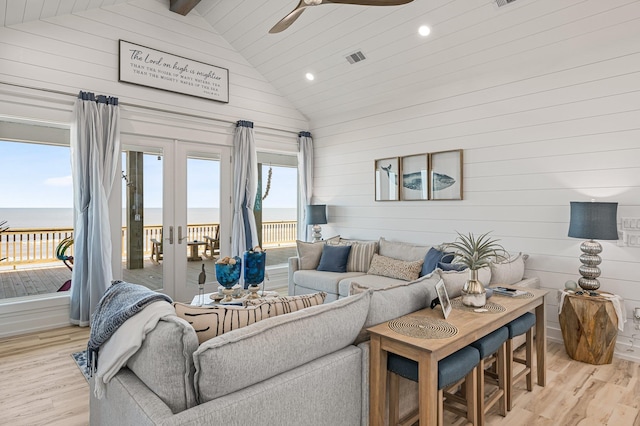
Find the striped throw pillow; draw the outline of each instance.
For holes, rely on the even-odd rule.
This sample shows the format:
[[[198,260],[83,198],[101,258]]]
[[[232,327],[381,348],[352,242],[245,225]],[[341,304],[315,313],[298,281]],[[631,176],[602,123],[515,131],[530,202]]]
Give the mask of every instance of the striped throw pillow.
[[[303,309],[311,306],[323,304],[326,297],[326,292],[319,292],[319,293],[291,296],[286,296],[274,298],[268,298],[264,300],[249,300],[246,302],[247,306],[259,306],[267,309],[268,314],[271,316],[281,315]]]
[[[194,329],[198,338],[199,343],[203,342],[226,332],[246,326],[275,315],[269,314],[269,306],[228,306],[222,305],[211,307],[199,307],[174,301],[173,305],[176,311],[177,316],[187,321]]]
[[[377,241],[373,241],[371,242],[356,242],[352,243],[351,251],[349,255],[347,266],[347,272],[368,272],[373,256],[377,250]]]

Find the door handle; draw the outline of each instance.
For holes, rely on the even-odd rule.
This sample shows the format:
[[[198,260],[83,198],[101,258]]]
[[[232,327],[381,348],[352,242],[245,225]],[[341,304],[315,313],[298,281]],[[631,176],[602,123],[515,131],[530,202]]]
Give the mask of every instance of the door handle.
[[[181,244],[183,240],[187,239],[188,237],[188,235],[184,237],[182,235],[182,226],[178,226],[178,244]]]
[[[171,245],[174,243],[174,230],[173,226],[170,226],[169,229],[169,238],[165,239],[168,240]]]

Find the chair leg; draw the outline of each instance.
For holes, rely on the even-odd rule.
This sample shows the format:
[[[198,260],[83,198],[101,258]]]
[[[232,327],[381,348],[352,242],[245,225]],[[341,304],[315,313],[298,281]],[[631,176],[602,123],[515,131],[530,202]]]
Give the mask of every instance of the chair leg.
[[[527,390],[532,392],[533,386],[532,376],[533,346],[533,328],[531,328],[527,331],[526,336],[526,367],[528,370],[526,377]]]
[[[484,425],[484,421],[485,401],[484,397],[485,391],[485,383],[484,379],[485,367],[485,360],[481,359],[477,367],[476,379],[477,389],[477,424],[481,426]]]
[[[512,406],[512,399],[513,377],[513,343],[512,339],[508,339],[506,343],[506,405],[507,410],[511,412]]]
[[[472,425],[478,425],[478,410],[477,403],[478,399],[477,390],[477,367],[473,367],[475,368],[466,376],[465,381],[465,394],[467,405],[467,417],[468,421],[472,423]]]
[[[500,346],[498,351],[497,362],[497,366],[498,392],[502,392],[502,394],[499,398],[499,412],[503,417],[507,415],[506,398],[507,394],[506,383],[507,379],[506,362],[506,343]]]

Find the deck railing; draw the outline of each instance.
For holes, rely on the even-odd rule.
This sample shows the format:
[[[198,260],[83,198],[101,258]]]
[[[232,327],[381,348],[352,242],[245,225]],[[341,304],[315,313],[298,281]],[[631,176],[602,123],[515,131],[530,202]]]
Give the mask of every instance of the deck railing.
[[[40,263],[48,263],[58,261],[56,257],[56,248],[61,241],[68,237],[73,237],[73,229],[67,228],[46,229],[42,228],[28,228],[23,229],[12,229],[0,235],[0,259],[7,258],[0,263],[0,267]],[[273,222],[263,222],[262,238],[263,246],[281,245],[294,243],[297,237],[297,223],[293,221],[275,221]],[[196,224],[187,226],[187,237],[189,241],[198,240],[203,241],[205,236],[213,237],[217,224]],[[150,256],[152,244],[151,239],[162,240],[162,226],[145,226],[143,236],[143,251],[145,256]],[[122,258],[126,257],[126,249],[127,227],[122,227]],[[67,251],[66,255],[73,255],[73,244]]]

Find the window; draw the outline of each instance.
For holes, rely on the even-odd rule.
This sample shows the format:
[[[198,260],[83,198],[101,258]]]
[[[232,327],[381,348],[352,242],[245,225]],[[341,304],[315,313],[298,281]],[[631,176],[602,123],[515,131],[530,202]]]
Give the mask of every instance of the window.
[[[57,256],[56,250],[62,241],[73,234],[73,196],[68,129],[31,124],[0,121],[0,149],[3,164],[0,171],[0,222],[6,221],[7,230],[0,235],[0,265],[0,301],[18,297],[49,294],[65,290],[70,283],[72,262],[67,258],[67,267]],[[70,245],[63,255],[72,256],[74,247]]]

